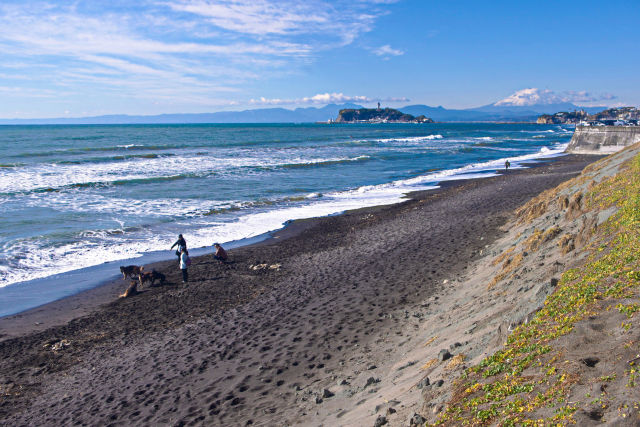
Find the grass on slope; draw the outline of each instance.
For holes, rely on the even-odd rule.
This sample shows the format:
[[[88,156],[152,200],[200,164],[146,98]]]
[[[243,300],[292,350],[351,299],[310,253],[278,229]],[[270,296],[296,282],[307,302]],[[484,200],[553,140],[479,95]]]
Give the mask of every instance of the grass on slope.
[[[560,356],[561,352],[553,346],[557,338],[570,333],[578,321],[588,316],[600,315],[613,307],[630,318],[636,316],[640,306],[636,301],[640,293],[640,156],[637,156],[616,175],[591,186],[584,196],[584,204],[587,211],[600,211],[615,205],[619,210],[602,224],[588,248],[589,254],[585,266],[564,272],[556,291],[547,298],[543,307],[531,322],[521,325],[510,335],[504,348],[464,372],[463,378],[458,381],[450,404],[435,425],[551,425],[572,423],[573,415],[582,402],[569,402],[567,398],[572,386],[580,379],[567,370]],[[625,371],[629,387],[636,386],[638,370],[632,362]],[[541,408],[552,408],[544,413],[549,415],[540,419]],[[630,326],[622,322],[621,329]]]

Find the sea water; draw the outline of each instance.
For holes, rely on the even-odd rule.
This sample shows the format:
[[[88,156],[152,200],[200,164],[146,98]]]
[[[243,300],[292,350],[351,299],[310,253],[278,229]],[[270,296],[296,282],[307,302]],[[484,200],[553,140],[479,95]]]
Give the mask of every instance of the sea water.
[[[336,125],[315,124],[175,125],[0,126],[0,287],[120,260],[127,260],[158,251],[166,252],[181,232],[192,249],[254,237],[280,228],[289,220],[328,215],[355,208],[400,202],[409,191],[429,189],[446,180],[490,176],[503,169],[507,158],[516,169],[525,161],[561,155],[574,129],[552,125],[514,124],[459,124],[418,124]]]

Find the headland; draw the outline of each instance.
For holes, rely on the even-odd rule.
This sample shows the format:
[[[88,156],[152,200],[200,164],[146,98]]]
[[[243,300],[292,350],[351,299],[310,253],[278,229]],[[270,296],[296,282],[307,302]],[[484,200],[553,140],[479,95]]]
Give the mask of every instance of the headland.
[[[382,108],[373,109],[361,108],[359,109],[344,109],[340,110],[335,123],[433,123],[433,120],[422,115],[416,117],[410,114],[403,113],[399,110],[388,108],[380,109]]]

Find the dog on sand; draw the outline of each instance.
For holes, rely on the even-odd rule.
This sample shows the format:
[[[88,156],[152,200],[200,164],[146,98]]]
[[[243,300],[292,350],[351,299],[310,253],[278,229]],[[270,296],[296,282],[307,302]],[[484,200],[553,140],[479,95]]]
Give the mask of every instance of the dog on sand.
[[[161,284],[165,282],[165,275],[155,270],[150,271],[152,272],[144,272],[139,275],[140,286],[142,287],[145,283],[149,283],[150,286],[154,286],[156,281],[159,280]]]
[[[121,298],[126,298],[134,295],[138,293],[138,288],[137,290],[138,282],[136,281],[131,281],[129,286],[124,293],[119,296]]]
[[[126,279],[128,277],[134,278],[139,275],[143,273],[144,266],[128,265],[130,266],[120,266],[120,270],[123,275],[123,279]]]

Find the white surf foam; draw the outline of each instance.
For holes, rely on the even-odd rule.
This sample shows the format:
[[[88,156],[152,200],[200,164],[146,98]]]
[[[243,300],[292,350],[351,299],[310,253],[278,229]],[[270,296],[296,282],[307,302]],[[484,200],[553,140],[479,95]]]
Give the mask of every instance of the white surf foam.
[[[238,168],[249,167],[272,167],[298,165],[308,165],[335,162],[352,161],[361,161],[368,156],[307,158],[296,156],[292,156],[282,153],[278,156],[240,157],[186,156],[133,159],[125,161],[86,165],[45,164],[17,169],[0,168],[0,193],[22,192],[47,189],[58,189],[76,185],[97,184],[106,184],[136,180],[179,177],[183,175],[204,176],[213,173],[221,175]]]
[[[550,148],[543,147],[538,152],[520,156],[497,159],[383,184],[359,187],[351,190],[324,194],[310,193],[303,202],[272,210],[267,210],[241,215],[231,222],[222,222],[214,217],[196,217],[186,223],[184,232],[190,247],[210,246],[214,241],[226,242],[260,235],[281,228],[288,220],[325,216],[363,207],[391,204],[402,201],[407,192],[436,188],[438,183],[444,181],[494,176],[497,169],[502,169],[505,160],[509,160],[513,168],[520,168],[525,161],[562,155],[567,143]],[[112,261],[135,258],[152,251],[168,250],[175,237],[173,232],[161,233],[141,230],[125,235],[122,222],[117,229],[97,231],[76,242],[53,247],[31,240],[12,243],[11,252],[18,254],[12,266],[0,265],[0,286],[49,276]],[[170,204],[170,200],[159,200],[156,205],[160,210]],[[204,208],[195,201],[193,206],[185,205],[195,210]]]
[[[40,278],[100,264],[106,262],[140,257],[146,252],[167,250],[175,239],[175,233],[154,234],[141,231],[126,234],[120,229],[86,232],[79,241],[56,247],[47,247],[38,242],[25,240],[14,244],[11,249],[13,254],[18,254],[18,258],[10,269],[0,269],[0,286]],[[183,232],[191,248],[210,246],[214,241],[227,242],[256,236],[281,228],[288,220],[324,216],[362,207],[396,203],[402,200],[403,194],[395,190],[374,187],[370,189],[361,189],[351,192],[337,193],[333,195],[310,195],[309,202],[284,208],[243,215],[230,222],[220,222],[212,219],[200,217],[184,225],[189,228]]]
[[[374,140],[377,142],[417,142],[434,140],[439,139],[445,138],[439,134],[432,134],[434,135],[420,136],[415,137],[393,138],[388,138]]]
[[[558,156],[563,154],[568,144],[559,144],[552,148],[542,147],[538,152],[519,156],[502,158],[468,165],[458,168],[446,170],[409,179],[394,182],[393,185],[412,185],[462,179],[468,179],[471,173],[476,174],[472,177],[493,176],[494,170],[503,168],[505,160],[509,160],[512,168],[517,168],[522,167],[522,163],[527,161]],[[485,174],[482,173],[486,171],[493,171]]]
[[[69,212],[95,214],[116,218],[123,216],[134,216],[152,218],[194,217],[204,215],[212,210],[230,208],[234,206],[240,206],[243,202],[235,200],[228,200],[218,201],[212,200],[163,198],[146,200],[142,199],[122,198],[104,195],[99,192],[89,192],[72,189],[71,190],[54,193],[49,193],[44,197],[39,197],[29,194],[15,197],[11,202],[28,207],[47,208],[64,212]]]

